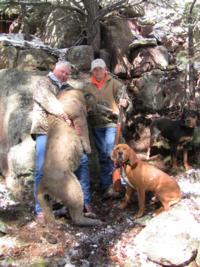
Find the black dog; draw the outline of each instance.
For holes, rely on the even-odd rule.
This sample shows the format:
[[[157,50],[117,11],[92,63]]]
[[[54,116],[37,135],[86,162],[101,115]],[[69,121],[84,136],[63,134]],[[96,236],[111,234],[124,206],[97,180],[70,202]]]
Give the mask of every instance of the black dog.
[[[187,146],[188,142],[192,140],[194,129],[197,125],[197,118],[198,120],[197,112],[193,110],[185,110],[182,115],[181,119],[179,120],[174,121],[166,118],[160,118],[153,121],[150,127],[150,146],[148,152],[148,156],[149,158],[151,148],[158,137],[160,135],[165,138],[168,139],[170,145],[172,164],[172,168],[177,168],[177,159],[178,151],[181,147],[183,150],[183,163],[186,170],[193,168],[189,165],[188,160],[188,151]]]

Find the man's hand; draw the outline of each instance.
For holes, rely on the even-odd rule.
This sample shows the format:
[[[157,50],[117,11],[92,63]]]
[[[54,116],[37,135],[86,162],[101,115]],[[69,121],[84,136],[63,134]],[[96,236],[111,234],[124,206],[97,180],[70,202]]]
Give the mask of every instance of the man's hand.
[[[128,102],[127,99],[122,99],[122,97],[119,101],[119,106],[121,106],[125,108],[128,106]]]
[[[66,113],[64,113],[60,115],[60,118],[63,120],[70,126],[72,125],[72,121],[71,121]]]

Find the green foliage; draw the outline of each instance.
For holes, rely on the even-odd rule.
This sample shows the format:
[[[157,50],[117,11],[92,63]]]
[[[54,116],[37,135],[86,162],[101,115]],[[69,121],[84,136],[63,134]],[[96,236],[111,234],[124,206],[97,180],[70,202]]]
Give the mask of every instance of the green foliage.
[[[181,65],[186,66],[188,63],[189,62],[187,52],[185,51],[179,51],[181,52],[177,53],[176,58],[177,63]]]
[[[183,20],[184,24],[187,24],[188,22],[188,16],[190,11],[191,3],[192,2],[187,2],[185,5],[183,15]],[[192,18],[193,22],[191,23],[194,23],[200,12],[200,4],[195,4],[194,9],[193,7]]]
[[[199,22],[200,14],[200,4],[196,2],[196,4],[193,0],[189,2],[185,3],[184,10],[182,18],[182,22],[183,26],[188,28],[188,33],[189,31],[190,36],[189,40],[193,40],[194,44],[190,42],[190,44],[188,41],[188,46],[190,50],[190,59],[188,55],[188,54],[185,53],[187,52],[181,52],[177,54],[177,61],[180,65],[185,66],[188,64],[194,64],[197,59],[198,62],[199,53],[197,50],[198,46],[199,45],[197,45],[200,39],[200,26]],[[191,11],[192,4],[193,6],[192,10]]]
[[[189,59],[187,51],[179,51],[181,52],[177,53],[176,58],[177,65],[180,67],[178,68],[185,69],[188,64],[191,63],[196,63],[194,62],[199,61],[198,59],[200,55],[200,53],[198,52],[195,53],[194,57],[190,57]]]

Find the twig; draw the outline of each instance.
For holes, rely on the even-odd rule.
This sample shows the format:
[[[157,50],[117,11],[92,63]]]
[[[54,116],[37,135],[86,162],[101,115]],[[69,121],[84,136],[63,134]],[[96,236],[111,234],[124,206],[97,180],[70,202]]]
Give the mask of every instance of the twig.
[[[126,0],[122,0],[117,3],[112,4],[107,6],[101,10],[100,11],[98,15],[95,19],[95,23],[98,19],[99,20],[103,17],[108,13],[121,8],[123,7],[123,4],[127,4],[129,2]]]

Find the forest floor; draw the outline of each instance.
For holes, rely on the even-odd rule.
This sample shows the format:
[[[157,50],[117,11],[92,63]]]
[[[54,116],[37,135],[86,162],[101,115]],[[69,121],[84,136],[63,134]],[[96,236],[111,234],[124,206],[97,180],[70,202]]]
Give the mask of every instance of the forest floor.
[[[151,213],[155,208],[155,204],[147,200],[147,215],[137,220],[133,220],[133,215],[137,209],[137,198],[132,199],[134,203],[125,210],[119,210],[120,199],[102,199],[101,193],[92,187],[92,198],[94,211],[98,219],[102,220],[102,225],[94,227],[79,227],[73,224],[68,213],[66,213],[62,216],[57,217],[58,227],[52,228],[42,225],[35,221],[34,212],[34,199],[28,192],[25,196],[23,202],[17,203],[11,200],[3,179],[1,177],[0,182],[0,267],[59,267],[65,266],[66,267],[86,267],[93,266],[98,267],[117,266],[122,267],[128,258],[132,243],[135,237],[143,228],[146,222],[152,218]],[[54,206],[58,208],[59,204]]]

